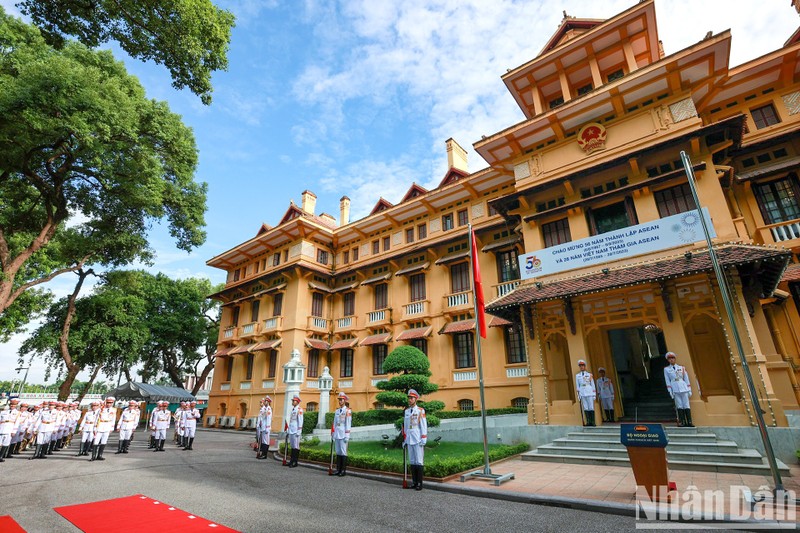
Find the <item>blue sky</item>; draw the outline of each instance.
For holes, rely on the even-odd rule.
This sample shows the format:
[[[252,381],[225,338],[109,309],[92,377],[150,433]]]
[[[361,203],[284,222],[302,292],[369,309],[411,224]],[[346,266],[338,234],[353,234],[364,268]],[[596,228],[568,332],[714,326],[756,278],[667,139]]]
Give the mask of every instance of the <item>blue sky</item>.
[[[535,57],[556,29],[565,11],[571,16],[606,19],[632,6],[637,0],[580,1],[504,0],[357,0],[327,1],[228,0],[215,2],[237,15],[229,55],[229,71],[215,74],[213,103],[206,107],[189,91],[175,91],[165,68],[132,60],[115,49],[115,53],[141,81],[150,97],[166,101],[194,131],[201,157],[196,179],[208,182],[207,243],[189,254],[177,250],[164,230],[154,228],[151,241],[158,254],[152,269],[176,277],[201,276],[222,282],[225,273],[205,266],[206,260],[255,235],[262,223],[276,224],[292,199],[299,204],[301,191],[309,189],[318,196],[317,211],[339,216],[339,199],[345,194],[352,199],[352,220],[367,214],[381,196],[397,203],[413,181],[431,189],[440,181],[446,170],[445,140],[452,137],[468,151],[470,171],[487,166],[471,148],[474,142],[524,118],[500,79],[501,74]],[[737,65],[782,46],[800,20],[788,0],[770,0],[755,4],[749,0],[656,0],[659,36],[668,55],[701,40],[707,31],[733,30],[731,65]],[[0,379],[15,378],[16,352],[24,334],[0,346]],[[66,294],[74,281],[64,275],[49,285],[59,295]],[[43,382],[44,366],[34,361],[28,381]],[[12,0],[0,0],[6,12],[17,13]]]

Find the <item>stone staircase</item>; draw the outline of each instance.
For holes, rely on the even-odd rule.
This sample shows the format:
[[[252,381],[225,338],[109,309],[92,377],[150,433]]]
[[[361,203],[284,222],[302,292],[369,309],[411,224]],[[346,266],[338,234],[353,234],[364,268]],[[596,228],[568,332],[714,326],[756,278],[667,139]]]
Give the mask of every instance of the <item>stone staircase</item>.
[[[770,475],[770,470],[766,460],[757,450],[739,448],[736,442],[719,440],[713,432],[713,428],[688,428],[666,427],[668,437],[667,458],[670,469],[746,474]],[[525,460],[580,464],[592,464],[618,466],[630,466],[626,448],[620,442],[620,426],[608,425],[600,427],[584,427],[526,453],[522,454],[521,459]],[[789,475],[789,467],[778,459],[777,463],[781,474]]]
[[[676,414],[673,400],[671,399],[664,383],[663,375],[657,374],[650,379],[637,382],[636,387],[636,393],[634,398],[622,398],[625,417],[620,417],[620,421],[627,422],[647,421],[652,422],[658,421],[671,423],[676,421]]]

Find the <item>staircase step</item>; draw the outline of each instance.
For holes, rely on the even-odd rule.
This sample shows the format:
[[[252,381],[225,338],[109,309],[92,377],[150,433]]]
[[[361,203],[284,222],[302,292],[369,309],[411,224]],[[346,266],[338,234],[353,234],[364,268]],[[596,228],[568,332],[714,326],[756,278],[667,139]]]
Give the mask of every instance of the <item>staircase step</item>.
[[[682,451],[672,450],[668,448],[667,453],[668,461],[703,462],[719,463],[743,465],[761,464],[764,460],[756,450],[738,450],[734,453],[724,452],[689,450]],[[547,444],[538,447],[536,451],[543,454],[571,455],[576,456],[594,456],[603,458],[612,457],[628,458],[627,451],[622,445],[617,448],[604,448],[569,446],[563,446],[552,444]]]
[[[684,451],[694,449],[706,452],[721,452],[738,453],[738,446],[735,442],[725,441],[709,441],[693,439],[686,440],[671,440],[668,445],[668,449],[678,451]],[[620,448],[624,449],[618,438],[614,439],[586,439],[578,437],[562,437],[555,440],[551,443],[558,446],[571,447],[595,447],[598,449],[613,449]]]
[[[668,439],[670,443],[677,442],[716,442],[716,435],[709,433],[683,434],[667,432]],[[567,434],[568,437],[589,440],[610,440],[615,439],[619,443],[620,435],[620,430],[610,431],[606,430],[605,432],[571,432]]]

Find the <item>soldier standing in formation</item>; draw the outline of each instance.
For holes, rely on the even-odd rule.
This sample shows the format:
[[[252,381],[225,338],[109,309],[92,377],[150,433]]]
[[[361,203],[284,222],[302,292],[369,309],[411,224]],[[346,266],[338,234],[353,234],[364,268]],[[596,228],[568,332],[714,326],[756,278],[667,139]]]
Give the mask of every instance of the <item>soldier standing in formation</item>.
[[[266,396],[261,402],[261,406],[256,429],[258,441],[258,448],[257,459],[266,459],[268,454],[272,419],[272,410],[271,403],[272,401],[270,396]]]
[[[112,395],[105,399],[105,404],[100,410],[98,414],[94,429],[94,438],[92,448],[92,456],[90,461],[100,460],[101,461],[105,460],[103,453],[110,434],[114,429],[117,411],[114,405],[115,399]]]
[[[676,363],[677,355],[673,352],[667,352],[666,357],[669,365],[664,368],[664,374],[666,386],[669,393],[675,402],[675,406],[678,416],[678,427],[694,427],[692,420],[689,399],[692,394],[691,386],[686,368]]]
[[[0,412],[0,462],[4,462],[7,450],[9,450],[11,443],[12,435],[16,434],[18,424],[18,420],[20,413],[18,405],[19,401],[16,397],[10,400],[8,408]]]
[[[128,449],[134,433],[139,423],[139,411],[137,402],[134,400],[130,400],[129,405],[122,413],[117,423],[116,429],[119,433],[119,440],[117,454],[128,453]]]
[[[347,404],[349,398],[344,392],[340,392],[337,397],[339,404],[339,408],[335,410],[332,428],[332,437],[334,441],[336,457],[337,457],[337,469],[334,475],[341,476],[345,476],[347,464],[347,449],[350,436],[352,418],[352,414],[351,410]]]
[[[13,455],[17,455],[21,453],[21,448],[32,423],[34,413],[28,410],[28,403],[22,400],[19,404],[20,412],[17,424],[17,432],[12,436],[10,449],[6,452],[6,457]],[[2,454],[0,454],[0,458],[2,458]]]
[[[196,401],[191,401],[183,412],[182,415],[181,423],[183,427],[184,445],[184,450],[193,450],[192,446],[195,437],[197,420],[201,417],[200,411],[196,407]]]
[[[596,393],[595,382],[591,373],[586,370],[586,362],[582,359],[578,361],[579,371],[576,375],[576,389],[585,417],[584,425],[589,426],[595,426],[595,420],[594,405],[596,397]]]
[[[155,439],[156,443],[155,452],[164,451],[164,446],[168,430],[169,429],[172,417],[172,413],[168,409],[168,402],[161,400],[159,409],[155,410],[151,420],[152,424],[151,429],[155,431]]]
[[[416,404],[420,395],[413,389],[408,390],[408,401],[409,407],[405,409],[404,414],[403,432],[404,436],[403,446],[407,449],[412,476],[412,488],[418,491],[422,489],[424,470],[424,447],[427,442],[427,424],[425,410]]]
[[[93,401],[91,404],[91,409],[86,412],[81,423],[80,430],[82,435],[81,438],[81,445],[77,456],[88,456],[93,443],[95,426],[99,415],[101,402],[97,401]]]
[[[615,422],[614,405],[615,396],[613,383],[606,375],[606,370],[601,366],[598,370],[599,377],[596,382],[596,388],[599,394],[600,401],[604,414],[604,422]]]
[[[291,468],[298,466],[300,439],[303,426],[303,410],[299,405],[301,401],[300,396],[296,395],[292,399],[292,407],[289,418],[288,427],[289,442],[291,449],[291,453],[290,460],[287,466]]]
[[[182,421],[183,414],[186,409],[186,401],[181,401],[173,416],[173,419],[175,423],[175,432],[174,439],[177,446],[182,447],[184,446],[183,424]]]
[[[53,401],[48,404],[43,403],[41,408],[33,424],[33,431],[36,435],[36,450],[34,454],[30,459],[37,459],[46,458],[45,452],[49,445],[53,431],[53,426],[55,419],[55,406],[56,402]]]

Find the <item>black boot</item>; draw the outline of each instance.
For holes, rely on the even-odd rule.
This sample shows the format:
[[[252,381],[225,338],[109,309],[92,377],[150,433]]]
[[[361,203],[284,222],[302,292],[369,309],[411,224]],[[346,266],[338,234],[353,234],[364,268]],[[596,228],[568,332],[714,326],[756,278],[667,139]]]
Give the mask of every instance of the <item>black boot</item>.
[[[91,456],[90,461],[95,461],[97,458],[99,447],[100,446],[96,445],[92,444],[91,449]]]
[[[103,456],[103,453],[106,446],[105,444],[101,444],[100,446],[99,444],[99,449],[97,455],[96,460],[100,461],[105,460]]]
[[[22,443],[23,442],[19,441],[18,442],[13,445],[12,444],[12,449],[11,454],[14,455],[19,455],[20,453],[20,448]]]
[[[293,448],[291,451],[291,457],[289,467],[293,468],[298,466],[299,452],[301,450]]]
[[[193,445],[194,437],[190,437],[192,438],[187,438],[188,446],[184,449],[187,450],[192,451],[193,449]]]
[[[678,417],[678,427],[685,427],[686,423],[685,424],[685,419],[684,410],[682,409],[677,409]]]
[[[595,411],[591,410],[592,411],[587,411],[587,422],[588,426],[596,426],[595,421]]]
[[[162,451],[163,453],[164,449],[165,441],[167,439],[161,439],[159,442],[159,444],[158,451]]]
[[[344,456],[341,456],[341,471],[336,474],[340,477],[344,477],[346,474],[347,464],[348,458],[346,455],[342,455]]]
[[[129,448],[131,440],[132,439],[127,439],[123,441],[123,453],[125,454],[129,453]]]
[[[615,411],[616,410],[613,409],[609,410],[610,420],[610,422],[614,423],[615,421]]]
[[[691,410],[689,409],[684,409],[684,418],[687,427],[695,427],[693,424],[691,414]]]
[[[115,454],[122,454],[123,452],[123,442],[124,442],[121,438],[118,442],[118,448]]]
[[[79,446],[79,450],[76,456],[78,456],[78,457],[83,455],[85,444],[83,441],[81,441]]]
[[[415,465],[414,469],[415,468],[417,472],[417,481],[414,488],[418,491],[422,490],[423,486],[424,466],[420,465]]]
[[[150,440],[149,442],[148,449],[153,449],[155,446],[155,438],[154,436],[150,436]]]
[[[5,460],[4,458],[7,448],[10,448],[7,446],[0,446],[0,462],[5,462]]]
[[[266,459],[267,457],[268,448],[267,445],[262,442],[259,446],[259,452],[257,458],[258,459]]]

